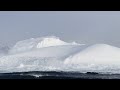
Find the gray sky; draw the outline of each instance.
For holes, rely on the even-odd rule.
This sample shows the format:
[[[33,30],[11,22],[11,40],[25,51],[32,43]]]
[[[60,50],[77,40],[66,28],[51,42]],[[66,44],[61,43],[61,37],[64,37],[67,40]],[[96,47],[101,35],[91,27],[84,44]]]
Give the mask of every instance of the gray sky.
[[[35,11],[31,12],[25,11],[17,11],[19,12],[13,11],[0,11],[0,43],[14,44],[16,42],[20,40],[31,38],[35,38],[37,37],[54,35],[59,37],[65,41],[75,41],[81,43],[89,44],[100,43],[104,43],[109,44],[120,47],[120,12],[110,11],[111,12],[105,11],[97,11],[99,12],[93,11],[88,11],[90,12],[84,11]]]

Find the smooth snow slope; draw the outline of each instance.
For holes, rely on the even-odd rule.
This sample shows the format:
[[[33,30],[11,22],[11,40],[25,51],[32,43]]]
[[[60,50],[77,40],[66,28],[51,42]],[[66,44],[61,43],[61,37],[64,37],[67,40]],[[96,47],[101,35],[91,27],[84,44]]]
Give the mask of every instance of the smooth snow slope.
[[[34,38],[21,41],[17,42],[15,46],[14,47],[10,49],[9,54],[0,58],[0,72],[12,72],[31,71],[68,71],[87,72],[93,72],[112,73],[120,73],[120,48],[119,48],[105,44],[86,45],[74,43],[68,43],[61,40],[57,37],[53,36],[49,36],[51,37]]]
[[[77,66],[79,70],[79,68],[84,68],[84,70],[89,71],[93,71],[98,72],[96,71],[103,72],[109,72],[120,73],[119,70],[120,72],[120,48],[119,48],[105,44],[96,44],[91,46],[90,46],[84,49],[84,50],[77,53],[73,55],[72,55],[65,59],[64,64],[71,65],[77,65],[76,68]]]
[[[70,63],[75,64],[87,63],[91,64],[89,63],[94,64],[92,63],[97,64],[110,64],[108,63],[116,64],[120,63],[120,48],[119,48],[105,44],[96,44],[94,45],[93,45],[76,54],[71,56],[66,59],[65,63],[69,63],[70,65]]]

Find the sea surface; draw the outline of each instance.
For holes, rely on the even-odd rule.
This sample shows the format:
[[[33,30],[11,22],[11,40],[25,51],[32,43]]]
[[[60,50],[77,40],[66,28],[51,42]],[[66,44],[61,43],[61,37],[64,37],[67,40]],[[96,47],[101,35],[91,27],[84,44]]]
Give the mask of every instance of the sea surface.
[[[81,73],[75,72],[63,72],[49,71],[50,72],[42,71],[31,71],[29,72],[21,72],[7,73],[0,73],[0,79],[120,79],[120,74],[101,74],[94,72]]]

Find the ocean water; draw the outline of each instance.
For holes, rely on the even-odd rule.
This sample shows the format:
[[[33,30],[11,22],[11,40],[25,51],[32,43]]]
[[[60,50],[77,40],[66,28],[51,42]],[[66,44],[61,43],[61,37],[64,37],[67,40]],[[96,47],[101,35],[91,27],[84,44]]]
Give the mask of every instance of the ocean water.
[[[0,75],[0,79],[120,79],[120,74],[101,74],[94,72],[81,73],[79,72],[64,72],[50,71],[32,71],[28,72],[21,72],[7,73],[1,73]]]

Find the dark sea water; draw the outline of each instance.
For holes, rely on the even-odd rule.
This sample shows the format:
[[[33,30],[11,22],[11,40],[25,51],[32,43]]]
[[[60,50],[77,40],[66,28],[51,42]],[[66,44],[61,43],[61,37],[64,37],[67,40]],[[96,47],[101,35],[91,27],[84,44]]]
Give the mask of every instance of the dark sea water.
[[[7,73],[1,73],[0,75],[0,79],[120,79],[120,74],[101,74],[93,72],[82,73],[74,72],[60,72],[52,71],[48,72],[38,71],[33,71],[29,72],[21,72]]]

